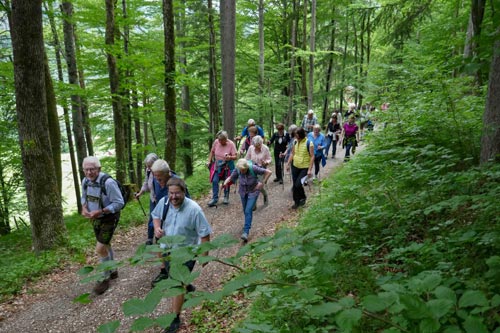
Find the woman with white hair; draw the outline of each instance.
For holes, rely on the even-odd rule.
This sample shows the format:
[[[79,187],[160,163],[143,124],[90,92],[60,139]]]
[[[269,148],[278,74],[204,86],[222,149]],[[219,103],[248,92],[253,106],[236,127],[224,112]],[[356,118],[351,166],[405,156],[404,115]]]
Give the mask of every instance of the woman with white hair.
[[[252,161],[256,165],[266,169],[271,162],[271,157],[269,149],[263,142],[263,138],[257,134],[252,140],[252,145],[249,147],[245,158]],[[268,198],[267,191],[262,187],[262,192],[264,200],[264,205],[268,205]]]
[[[224,182],[224,186],[228,186],[232,183],[234,183],[239,179],[239,192],[242,204],[244,215],[244,224],[243,231],[240,238],[245,242],[247,241],[253,218],[253,209],[258,198],[260,192],[268,180],[272,173],[271,171],[253,164],[251,161],[244,159],[239,159],[236,164],[236,167],[229,178]],[[258,175],[263,175],[263,177],[260,181]]]
[[[154,162],[160,158],[154,153],[149,153],[146,157],[144,161],[145,169],[146,176],[140,191],[135,194],[135,198],[139,200],[139,198],[143,193],[148,192],[150,193],[149,216],[147,234],[147,238],[146,245],[150,245],[153,243],[154,233],[154,229],[153,222],[151,217],[151,213],[155,207],[155,202],[156,200],[154,191],[153,184],[154,177],[151,169]]]

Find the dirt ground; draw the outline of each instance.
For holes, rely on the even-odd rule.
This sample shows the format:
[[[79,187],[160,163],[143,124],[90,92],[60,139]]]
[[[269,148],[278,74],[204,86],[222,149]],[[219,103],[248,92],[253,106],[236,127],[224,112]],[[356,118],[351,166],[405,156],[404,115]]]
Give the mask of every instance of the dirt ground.
[[[150,290],[150,283],[159,271],[158,266],[125,266],[119,269],[119,277],[111,282],[111,287],[102,296],[91,295],[92,302],[88,304],[73,303],[74,298],[84,293],[91,293],[93,284],[82,284],[76,273],[80,267],[73,265],[49,274],[45,279],[34,284],[27,285],[22,293],[13,299],[0,305],[0,332],[96,332],[99,325],[114,320],[120,320],[121,324],[117,332],[128,332],[135,318],[125,317],[120,306],[130,298],[143,298]],[[269,195],[269,205],[264,208],[262,196],[259,197],[258,207],[254,214],[252,228],[250,232],[249,242],[263,236],[272,235],[280,224],[294,222],[302,210],[308,207],[310,200],[320,189],[319,185],[309,186],[306,190],[308,202],[305,207],[298,210],[292,210],[291,180],[289,174],[285,174],[284,186],[273,182],[274,174],[267,185]],[[208,198],[204,198],[198,201],[213,229],[212,239],[222,234],[229,234],[239,239],[243,225],[243,214],[239,197],[232,186],[229,205],[219,204],[217,208],[207,206]],[[146,223],[127,231],[118,231],[112,242],[117,260],[131,257],[138,246],[144,242],[146,237]],[[202,268],[199,264],[194,269],[202,271],[195,284],[198,290],[211,291],[219,289],[230,269],[226,266],[213,262]],[[335,159],[328,158],[326,166],[320,171],[320,180],[342,163],[343,151],[339,148]],[[189,310],[182,313],[182,326],[179,333],[196,332],[196,327],[186,325],[190,315]],[[170,299],[164,299],[157,308],[154,315],[160,315],[170,311]],[[236,245],[231,248],[217,251],[211,255],[225,257],[235,254],[240,245]],[[147,332],[162,332],[159,327]],[[274,165],[270,165],[270,169],[274,172]]]

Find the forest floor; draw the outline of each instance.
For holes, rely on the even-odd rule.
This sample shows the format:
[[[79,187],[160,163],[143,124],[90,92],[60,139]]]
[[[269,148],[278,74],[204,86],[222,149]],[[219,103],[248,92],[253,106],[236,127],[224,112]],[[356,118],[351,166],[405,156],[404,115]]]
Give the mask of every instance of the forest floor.
[[[0,332],[49,332],[53,333],[80,332],[96,332],[99,325],[114,320],[120,320],[121,324],[117,332],[129,332],[132,324],[136,317],[128,317],[124,315],[121,306],[129,298],[144,298],[150,290],[151,281],[159,272],[159,266],[125,266],[119,269],[119,277],[111,282],[110,288],[103,294],[99,296],[92,294],[93,283],[85,284],[81,283],[77,272],[81,267],[75,264],[53,272],[40,281],[25,286],[24,291],[14,298],[0,305]],[[265,208],[261,194],[258,201],[258,207],[254,214],[252,227],[250,232],[249,243],[260,237],[272,235],[282,225],[294,225],[303,209],[307,209],[310,203],[310,198],[320,193],[322,187],[315,185],[306,187],[308,202],[305,207],[298,210],[290,209],[293,204],[290,175],[286,172],[284,185],[272,181],[275,175],[270,178],[267,187],[269,194],[269,204]],[[240,199],[232,186],[229,205],[219,204],[217,208],[207,206],[209,196],[198,200],[213,230],[212,239],[224,234],[229,234],[239,239],[243,225],[243,216]],[[117,260],[132,257],[138,246],[144,243],[146,234],[146,224],[123,231],[118,230],[112,242]],[[195,282],[197,290],[212,291],[219,290],[233,269],[219,263],[213,262],[202,268],[197,264],[194,271],[201,270],[201,274]],[[342,163],[344,151],[339,148],[335,159],[328,158],[327,163],[320,171],[320,179],[324,178]],[[179,333],[196,332],[196,326],[189,325],[190,311],[183,311],[181,318],[183,324]],[[242,243],[232,247],[215,251],[211,256],[226,257],[235,255]],[[158,316],[171,311],[170,299],[163,299],[152,315]],[[83,293],[91,293],[91,304],[82,304],[72,300]],[[88,257],[88,263],[95,264],[95,254]],[[157,327],[146,332],[162,332],[161,328]],[[270,166],[274,174],[274,165]]]

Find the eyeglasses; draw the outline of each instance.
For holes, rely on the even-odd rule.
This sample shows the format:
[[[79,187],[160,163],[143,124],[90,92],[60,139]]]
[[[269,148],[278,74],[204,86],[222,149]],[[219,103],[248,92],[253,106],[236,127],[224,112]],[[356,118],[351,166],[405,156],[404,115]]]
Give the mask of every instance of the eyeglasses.
[[[92,168],[83,168],[83,171],[86,172],[93,172],[97,170],[99,168],[94,167]]]

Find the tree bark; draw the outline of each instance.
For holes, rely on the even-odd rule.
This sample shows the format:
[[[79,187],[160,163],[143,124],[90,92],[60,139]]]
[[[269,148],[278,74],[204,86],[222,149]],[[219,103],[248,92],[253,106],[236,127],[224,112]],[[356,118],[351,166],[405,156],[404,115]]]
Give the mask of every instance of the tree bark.
[[[325,94],[323,106],[323,118],[324,122],[329,121],[329,114],[328,110],[329,106],[329,97],[331,86],[333,67],[334,61],[334,56],[333,52],[335,49],[336,20],[331,20],[332,30],[331,34],[330,39],[329,51],[328,64],[325,82]],[[333,9],[332,17],[335,13],[335,9]]]
[[[498,29],[496,33],[496,39],[494,46],[493,54],[491,63],[485,111],[483,117],[483,132],[481,140],[481,152],[480,159],[481,163],[485,163],[489,161],[500,162],[500,29]]]
[[[126,176],[125,140],[123,126],[122,102],[120,96],[120,80],[115,56],[113,55],[112,50],[115,44],[115,36],[116,32],[115,21],[115,15],[114,0],[105,0],[106,10],[106,24],[105,41],[107,49],[106,52],[109,76],[110,88],[112,103],[114,126],[116,157],[116,179],[125,184]]]
[[[310,45],[310,51],[311,53],[309,57],[309,79],[308,94],[307,101],[308,109],[313,109],[313,102],[314,80],[314,59],[315,45],[316,23],[316,0],[311,0],[311,10]]]
[[[171,169],[175,170],[176,160],[176,138],[177,134],[176,129],[177,124],[176,111],[175,80],[175,45],[174,22],[174,15],[173,0],[163,0],[164,43],[165,74],[164,96],[165,118],[165,158],[169,164]]]
[[[235,136],[235,47],[236,43],[235,34],[236,24],[235,20],[236,14],[236,0],[220,0],[220,13],[221,17],[220,21],[221,37],[221,54],[222,88],[223,125],[223,127],[231,138]]]
[[[295,123],[296,113],[294,109],[295,103],[294,104],[296,82],[295,84],[295,71],[296,59],[295,52],[296,48],[297,32],[297,22],[298,18],[296,0],[293,0],[292,3],[293,10],[292,11],[291,35],[291,39],[290,61],[290,69],[288,105],[287,119],[287,123],[291,124]]]
[[[62,3],[61,8],[64,18],[63,26],[65,46],[65,56],[67,64],[68,80],[70,85],[74,86],[75,91],[77,90],[78,80],[78,76],[74,43],[73,24],[70,22],[73,15],[73,7],[72,3],[67,1]],[[73,133],[75,140],[80,179],[83,179],[84,175],[83,171],[81,168],[83,160],[87,155],[86,143],[83,128],[83,119],[81,111],[81,103],[80,96],[75,93],[71,93],[72,125]]]
[[[464,49],[464,58],[470,60],[478,56],[478,52],[479,44],[478,40],[481,33],[481,28],[484,16],[486,0],[471,0],[471,10]],[[480,87],[482,84],[481,72],[479,68],[473,73],[476,79],[476,84]],[[473,60],[477,63],[479,63],[480,59]]]
[[[33,246],[36,253],[53,248],[64,243],[66,231],[62,214],[61,197],[57,188],[56,174],[54,170],[48,126],[44,58],[45,53],[43,40],[42,5],[42,0],[14,0],[12,3],[11,32],[14,61],[17,121],[27,199],[31,225]]]
[[[212,139],[219,130],[220,126],[220,116],[219,95],[218,90],[217,69],[216,46],[216,41],[213,16],[212,0],[208,0],[207,8],[208,12],[209,45],[209,116],[209,127],[211,135],[208,144],[208,149],[210,149],[212,145],[213,139]]]
[[[75,152],[72,133],[71,128],[69,112],[67,105],[67,102],[64,98],[61,102],[63,110],[63,115],[65,126],[71,165],[73,180],[73,184],[75,191],[75,196],[77,205],[78,213],[81,213],[82,207],[81,203],[79,199],[81,197],[80,188],[80,180],[78,172],[77,162],[75,156]],[[61,59],[62,49],[59,39],[54,19],[52,8],[46,8],[49,18],[49,22],[54,40],[55,55],[57,68],[58,78],[59,82],[64,82],[62,63]]]

